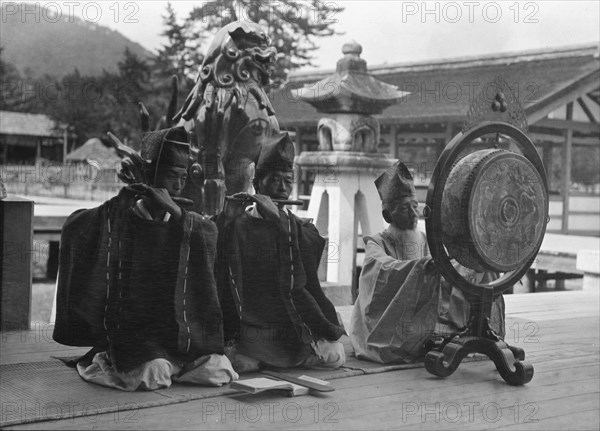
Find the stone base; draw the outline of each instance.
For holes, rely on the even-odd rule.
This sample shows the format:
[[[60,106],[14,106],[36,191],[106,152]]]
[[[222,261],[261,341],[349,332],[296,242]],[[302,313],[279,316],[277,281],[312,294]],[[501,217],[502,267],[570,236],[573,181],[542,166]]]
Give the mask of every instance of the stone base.
[[[334,306],[349,306],[353,304],[351,290],[351,286],[332,282],[322,281],[321,286],[324,292],[328,299],[332,302]]]
[[[357,240],[359,234],[370,235],[380,232],[385,228],[381,212],[381,201],[374,182],[377,177],[397,161],[384,155],[358,152],[331,151],[303,152],[294,160],[303,170],[315,172],[315,180],[312,188],[310,202],[305,216],[312,219],[320,234],[328,239],[328,246],[325,252],[326,266],[321,270],[326,272],[326,281],[351,286],[355,283],[353,276],[355,271]],[[321,272],[320,279],[324,278]]]

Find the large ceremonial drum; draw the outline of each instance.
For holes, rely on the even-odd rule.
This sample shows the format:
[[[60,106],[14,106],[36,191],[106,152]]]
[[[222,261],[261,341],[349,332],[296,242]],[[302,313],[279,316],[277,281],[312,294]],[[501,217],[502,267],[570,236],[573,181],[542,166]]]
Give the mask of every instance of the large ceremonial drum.
[[[545,189],[545,180],[531,162],[521,154],[501,149],[484,149],[468,154],[454,163],[445,183],[441,205],[441,230],[443,242],[448,250],[448,255],[466,267],[479,271],[509,272],[531,260],[537,252],[545,231],[547,219],[548,198]]]

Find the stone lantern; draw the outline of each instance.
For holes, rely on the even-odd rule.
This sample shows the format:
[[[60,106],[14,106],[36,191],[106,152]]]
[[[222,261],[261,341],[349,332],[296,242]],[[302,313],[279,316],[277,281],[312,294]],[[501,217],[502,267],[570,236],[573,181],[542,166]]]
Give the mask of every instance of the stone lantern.
[[[319,151],[302,153],[295,159],[300,169],[313,171],[315,175],[308,212],[321,234],[328,238],[326,281],[349,287],[354,283],[358,230],[359,224],[363,236],[373,234],[383,229],[385,224],[381,215],[381,203],[373,180],[397,161],[377,152],[380,133],[379,122],[372,116],[381,113],[386,108],[396,103],[408,93],[399,91],[396,86],[390,85],[376,79],[367,72],[366,61],[360,58],[362,48],[356,41],[344,45],[342,49],[344,56],[338,61],[335,73],[314,84],[293,91],[297,97],[315,107],[317,111],[326,114],[318,123]]]

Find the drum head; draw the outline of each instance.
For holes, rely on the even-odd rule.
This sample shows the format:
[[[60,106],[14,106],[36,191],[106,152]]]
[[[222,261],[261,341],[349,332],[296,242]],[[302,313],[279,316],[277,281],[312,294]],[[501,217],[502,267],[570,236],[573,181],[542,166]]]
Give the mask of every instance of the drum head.
[[[530,161],[520,154],[500,149],[485,149],[469,154],[455,163],[448,177],[442,202],[442,235],[450,256],[466,267],[481,271],[505,272],[514,270],[524,262],[532,258],[543,238],[547,216],[547,195],[544,189],[542,177]]]

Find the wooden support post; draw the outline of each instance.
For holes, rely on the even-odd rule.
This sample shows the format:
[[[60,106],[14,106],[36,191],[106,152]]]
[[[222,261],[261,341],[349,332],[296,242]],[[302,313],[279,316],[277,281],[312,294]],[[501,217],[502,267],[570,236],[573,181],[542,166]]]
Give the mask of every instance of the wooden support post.
[[[8,142],[5,142],[5,145],[3,145],[3,152],[2,163],[4,164],[8,164]]]
[[[30,329],[32,284],[33,232],[33,201],[14,197],[10,197],[0,201],[0,238],[3,246],[0,252],[0,319],[2,331]]]
[[[396,158],[397,150],[396,151],[397,143],[397,125],[395,124],[390,124],[390,140],[391,138],[390,148],[388,149],[389,153],[388,153],[390,157],[395,158]]]
[[[36,152],[35,163],[39,163],[41,158],[41,138],[38,138],[36,142]]]
[[[65,128],[63,131],[63,157],[62,162],[64,163],[66,162],[66,158],[68,151],[67,152],[68,136],[68,130],[65,126]]]
[[[543,163],[548,179],[549,187],[551,182],[552,163],[553,157],[553,145],[550,143],[545,143],[541,145],[543,149],[542,159]]]
[[[564,164],[562,180],[563,191],[562,196],[563,200],[562,215],[562,226],[561,231],[564,235],[568,233],[569,204],[571,176],[572,154],[572,140],[573,132],[572,128],[568,127],[565,133],[565,146],[563,150],[563,156]],[[567,121],[572,120],[573,114],[573,102],[567,103],[566,112]]]
[[[444,142],[437,148],[436,157],[436,162],[439,157],[443,151],[444,149],[453,138],[454,136],[454,127],[453,122],[449,121],[446,124]],[[435,166],[432,166],[432,172],[434,167]]]
[[[445,135],[445,141],[442,147],[442,149],[451,141],[454,135],[453,134],[453,125],[451,121],[448,121],[446,124]]]

